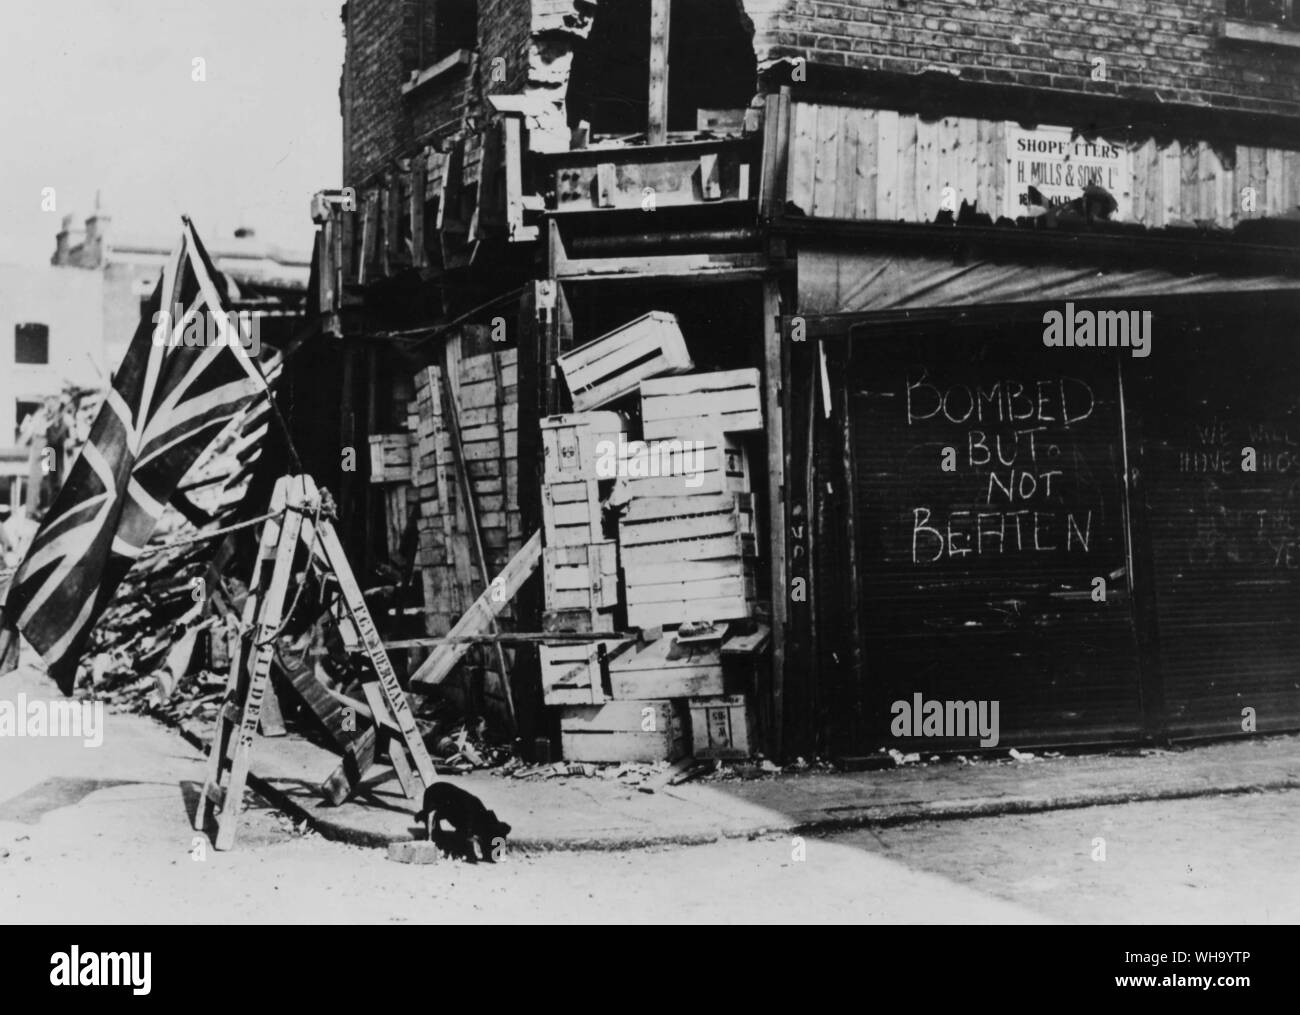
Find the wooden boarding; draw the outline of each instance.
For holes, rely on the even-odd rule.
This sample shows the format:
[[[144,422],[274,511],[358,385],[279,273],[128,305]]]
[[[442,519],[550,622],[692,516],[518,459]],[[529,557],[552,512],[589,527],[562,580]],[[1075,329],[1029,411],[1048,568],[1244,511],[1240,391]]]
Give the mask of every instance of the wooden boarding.
[[[678,645],[670,635],[650,643],[636,654],[625,654],[608,664],[613,700],[651,700],[724,694],[725,690],[724,677],[720,648],[716,644],[709,647]]]
[[[557,356],[557,363],[567,382],[575,410],[581,412],[598,408],[636,390],[642,380],[666,374],[687,372],[694,367],[675,316],[669,313],[651,312],[584,345]]]
[[[687,716],[682,702],[669,700],[654,701],[613,701],[597,706],[565,706],[560,715],[562,755],[566,760],[593,763],[674,761],[688,753]]]
[[[547,483],[612,477],[600,477],[597,470],[600,453],[604,451],[603,442],[611,442],[616,450],[621,436],[625,436],[628,429],[627,417],[620,413],[610,412],[587,412],[551,416],[541,419],[540,426],[544,458],[543,480]]]
[[[762,431],[763,425],[759,372],[756,368],[647,379],[640,383],[643,435],[646,440],[672,439],[707,420],[724,432]]]

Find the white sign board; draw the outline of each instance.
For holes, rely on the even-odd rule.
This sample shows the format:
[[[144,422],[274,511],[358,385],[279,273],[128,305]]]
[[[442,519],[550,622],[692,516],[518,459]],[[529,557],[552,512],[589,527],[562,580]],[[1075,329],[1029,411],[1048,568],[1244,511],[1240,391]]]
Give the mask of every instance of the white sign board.
[[[1049,206],[1059,206],[1082,196],[1084,187],[1091,185],[1103,187],[1118,203],[1118,211],[1111,217],[1116,220],[1131,220],[1130,183],[1130,154],[1125,146],[1098,139],[1090,140],[1074,134],[1069,128],[1043,127],[1027,130],[1013,123],[1007,123],[1007,167],[1005,215],[1013,219],[1028,214],[1028,187],[1035,187]]]

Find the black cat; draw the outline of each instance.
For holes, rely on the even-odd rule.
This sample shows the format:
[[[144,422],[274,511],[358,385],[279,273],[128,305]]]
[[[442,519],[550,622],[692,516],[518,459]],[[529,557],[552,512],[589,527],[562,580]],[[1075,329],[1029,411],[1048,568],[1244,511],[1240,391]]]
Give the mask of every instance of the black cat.
[[[428,839],[433,842],[436,834],[442,834],[441,821],[447,821],[455,831],[461,854],[470,862],[478,862],[474,847],[476,843],[484,861],[492,862],[494,849],[511,832],[511,826],[499,820],[494,812],[486,807],[478,797],[446,781],[435,781],[425,792],[422,809],[415,816],[425,826]]]

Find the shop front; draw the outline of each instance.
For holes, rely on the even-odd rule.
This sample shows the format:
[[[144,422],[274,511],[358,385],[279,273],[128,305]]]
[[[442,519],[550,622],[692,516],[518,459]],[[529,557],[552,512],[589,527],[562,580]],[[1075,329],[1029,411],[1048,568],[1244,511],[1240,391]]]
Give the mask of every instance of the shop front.
[[[1295,548],[1300,392],[1294,330],[1300,295],[1291,279],[922,256],[806,247],[799,254],[799,314],[786,320],[789,360],[787,537],[808,581],[807,603],[792,603],[789,660],[809,677],[785,682],[790,719],[814,746],[846,759],[892,748],[907,752],[1024,748],[1228,736],[1300,728],[1300,549]],[[1057,345],[1051,327],[1062,321],[1082,341]]]

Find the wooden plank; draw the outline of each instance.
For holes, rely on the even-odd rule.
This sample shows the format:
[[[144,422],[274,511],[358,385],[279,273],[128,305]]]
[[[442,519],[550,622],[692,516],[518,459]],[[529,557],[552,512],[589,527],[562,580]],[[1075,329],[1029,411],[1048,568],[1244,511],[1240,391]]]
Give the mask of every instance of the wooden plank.
[[[878,160],[878,137],[877,112],[873,110],[853,110],[854,128],[857,139],[856,163],[852,169],[854,181],[854,196],[850,216],[857,220],[872,220],[877,214]]]
[[[625,599],[630,611],[643,605],[689,601],[741,598],[754,598],[754,583],[743,575],[717,579],[708,579],[697,581],[675,581],[658,584],[635,584],[629,579],[625,592]]]
[[[425,268],[428,264],[428,258],[425,246],[425,206],[428,181],[428,149],[419,152],[413,157],[408,207],[410,227],[412,265],[416,268]]]
[[[789,591],[786,542],[787,520],[784,493],[786,478],[786,441],[782,390],[785,383],[779,283],[772,279],[763,282],[762,299],[765,412],[768,428],[766,467],[768,502],[770,513],[768,557],[773,635],[773,648],[769,692],[761,698],[771,706],[771,720],[766,726],[769,743],[765,746],[776,756],[780,757],[783,738],[785,635],[789,612],[788,599]],[[886,145],[882,128],[878,150],[882,160],[893,147]],[[886,113],[878,114],[878,126],[884,122]],[[878,214],[884,217],[883,210],[878,207]],[[884,191],[878,188],[878,200]]]
[[[698,599],[636,604],[628,604],[628,621],[631,626],[640,628],[667,627],[695,621],[743,620],[753,615],[754,603],[744,596],[736,595],[728,597],[712,599]]]
[[[910,221],[929,222],[933,220],[939,208],[940,193],[939,178],[939,139],[940,121],[930,121],[918,116],[915,120],[916,138],[915,148],[914,201]]]
[[[671,0],[651,0],[650,23],[650,72],[648,106],[647,140],[649,145],[663,145],[667,142],[669,97],[669,49]]]
[[[665,560],[661,563],[646,563],[626,568],[626,581],[629,586],[639,586],[670,583],[675,581],[692,582],[744,577],[747,562],[740,555],[735,556],[698,560],[673,561]]]
[[[1153,225],[1162,227],[1181,218],[1181,144],[1174,140],[1169,146],[1160,151],[1160,201],[1157,221]]]
[[[960,120],[955,117],[947,116],[937,123],[935,188],[932,208],[928,213],[931,219],[942,209],[944,188],[951,188],[956,199],[952,207],[954,215],[959,208],[961,199],[970,195],[962,192],[961,168],[959,162],[961,150]]]
[[[778,133],[778,107],[780,100],[779,94],[768,93],[764,98],[763,143],[761,156],[758,201],[758,213],[761,220],[769,220],[777,214],[779,202],[783,202],[786,195],[778,189],[777,161],[780,148],[784,147],[784,141]]]
[[[1282,149],[1269,147],[1265,151],[1266,187],[1266,201],[1260,201],[1261,209],[1269,216],[1281,215],[1288,211],[1285,174],[1285,163]]]
[[[1203,218],[1200,203],[1201,195],[1198,176],[1200,165],[1200,151],[1201,143],[1192,142],[1182,148],[1180,162],[1180,183],[1179,194],[1181,218],[1187,221],[1193,221]]]
[[[838,184],[838,154],[842,136],[841,125],[843,109],[838,106],[824,104],[817,107],[815,134],[815,148],[812,204],[808,215],[819,217],[834,217],[836,209]]]
[[[494,595],[490,586],[453,627],[448,635],[463,636],[479,633],[487,629],[541,562],[541,532],[535,532],[499,575],[500,595]],[[411,677],[411,685],[435,686],[447,677],[468,649],[468,644],[451,644],[431,654]]]
[[[900,150],[903,143],[899,113],[891,110],[881,110],[876,113],[877,136],[876,149],[877,166],[876,181],[876,218],[892,222],[898,217],[899,197]]]
[[[364,210],[361,231],[356,280],[358,285],[366,284],[374,260],[377,243],[377,236],[379,217],[378,194],[373,190],[366,193],[364,200]]]
[[[790,158],[787,185],[787,200],[806,215],[813,214],[814,171],[817,153],[818,106],[803,102],[791,104],[792,132]]]
[[[711,276],[754,278],[764,275],[768,269],[766,254],[738,253],[654,255],[567,260],[556,268],[555,278],[566,281],[594,281],[612,278],[623,280],[644,279],[672,279],[679,284]]]
[[[1153,191],[1152,180],[1155,156],[1157,150],[1155,140],[1149,137],[1145,142],[1131,149],[1131,170],[1130,187],[1133,217],[1138,223],[1146,223],[1152,212],[1153,204]]]
[[[957,135],[955,142],[956,166],[956,183],[952,184],[957,192],[957,210],[959,211],[963,201],[978,204],[980,160],[979,141],[979,121],[971,117],[963,117],[956,122]]]
[[[917,201],[918,171],[918,118],[914,115],[899,114],[898,121],[897,199],[897,219],[907,222],[919,221],[919,207]]]

